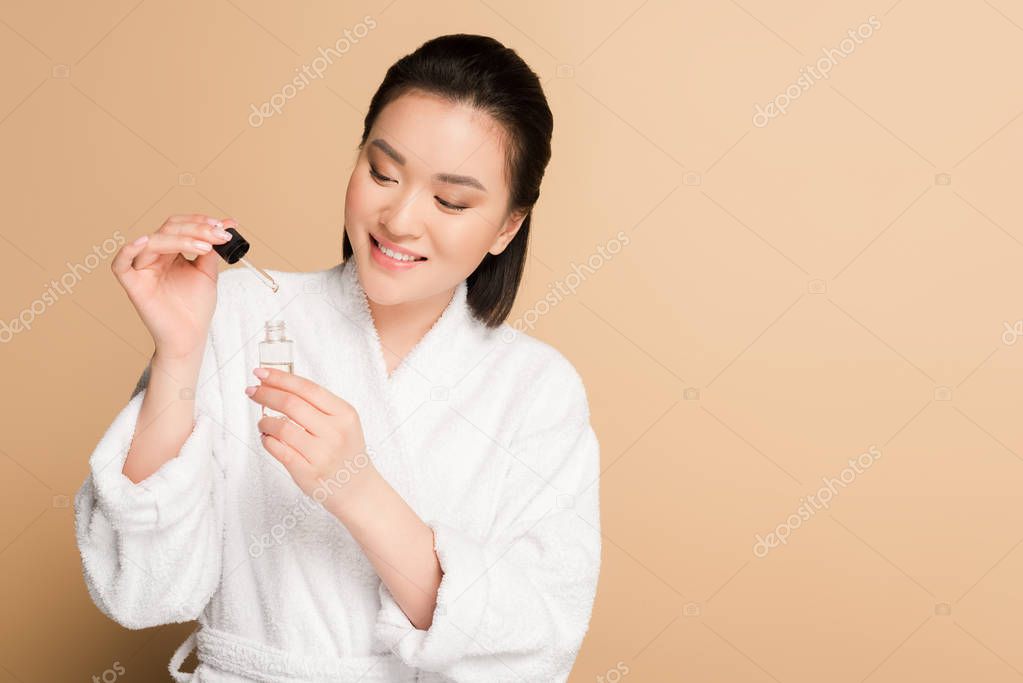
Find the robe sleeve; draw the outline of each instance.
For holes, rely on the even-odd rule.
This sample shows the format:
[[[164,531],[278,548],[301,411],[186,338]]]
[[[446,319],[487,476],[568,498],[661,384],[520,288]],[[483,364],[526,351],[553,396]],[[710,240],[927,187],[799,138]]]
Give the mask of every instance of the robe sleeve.
[[[75,496],[75,534],[82,560],[84,578],[91,598],[103,613],[126,628],[136,629],[197,619],[220,582],[222,556],[224,475],[214,456],[224,415],[212,335],[207,338],[195,393],[195,426],[177,454],[137,485],[122,473],[148,384],[150,366],[145,370],[129,402],[119,412],[89,457],[89,474]]]
[[[497,502],[495,521],[485,539],[449,524],[429,521],[443,574],[431,626],[426,630],[414,628],[382,581],[378,589],[381,605],[374,628],[377,638],[409,666],[442,674],[454,681],[566,681],[588,628],[597,585],[601,553],[599,509],[599,443],[591,426],[585,389],[576,371],[565,360],[557,373],[551,371],[530,397],[530,412],[508,449],[509,468]]]

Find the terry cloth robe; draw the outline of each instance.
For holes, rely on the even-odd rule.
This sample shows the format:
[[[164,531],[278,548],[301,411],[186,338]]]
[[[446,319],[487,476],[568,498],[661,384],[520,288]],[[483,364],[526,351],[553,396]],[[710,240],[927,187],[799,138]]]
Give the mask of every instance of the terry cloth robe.
[[[472,317],[462,280],[442,315],[390,376],[353,258],[330,269],[309,273],[273,272],[281,290],[275,294],[245,269],[226,270],[218,278],[218,299],[195,392],[195,425],[178,454],[137,485],[122,473],[147,385],[149,367],[89,458],[90,473],[75,497],[75,529],[89,595],[101,611],[130,630],[198,619],[199,625],[173,656],[169,667],[175,681],[211,682],[270,681],[566,681],[589,624],[600,564],[599,444],[591,425],[586,391],[576,369],[556,349],[505,324],[491,331]],[[431,627],[414,628],[344,525],[301,489],[259,441],[260,407],[243,393],[252,384],[266,320],[286,320],[287,337],[294,340],[294,370],[346,400],[358,410],[372,464],[431,528],[443,575]],[[194,647],[200,662],[194,674],[178,670]]]

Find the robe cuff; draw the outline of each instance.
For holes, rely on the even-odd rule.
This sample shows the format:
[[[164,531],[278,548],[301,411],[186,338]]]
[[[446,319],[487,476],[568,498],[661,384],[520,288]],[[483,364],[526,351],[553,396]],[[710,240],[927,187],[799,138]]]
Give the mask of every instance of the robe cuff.
[[[483,541],[455,528],[439,522],[426,522],[434,532],[434,546],[443,574],[438,589],[437,601],[430,628],[426,630],[415,628],[381,580],[378,590],[381,606],[375,623],[375,634],[381,643],[412,667],[436,671],[460,658],[464,652],[472,647],[482,621],[491,588]]]
[[[192,509],[208,500],[213,486],[212,430],[210,417],[199,411],[193,429],[177,454],[137,485],[121,472],[133,439],[143,399],[147,392],[144,388],[132,398],[116,417],[94,450],[89,461],[97,505],[114,528],[123,533],[152,531],[170,526],[187,515]]]

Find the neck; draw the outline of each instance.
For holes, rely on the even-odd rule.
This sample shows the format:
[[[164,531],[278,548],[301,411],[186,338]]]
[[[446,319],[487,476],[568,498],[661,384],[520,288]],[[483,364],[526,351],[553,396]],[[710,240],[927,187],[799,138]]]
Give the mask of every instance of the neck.
[[[428,298],[384,306],[368,299],[368,304],[378,336],[385,351],[396,356],[393,360],[398,361],[419,341],[439,318],[451,300],[455,289],[450,289]]]

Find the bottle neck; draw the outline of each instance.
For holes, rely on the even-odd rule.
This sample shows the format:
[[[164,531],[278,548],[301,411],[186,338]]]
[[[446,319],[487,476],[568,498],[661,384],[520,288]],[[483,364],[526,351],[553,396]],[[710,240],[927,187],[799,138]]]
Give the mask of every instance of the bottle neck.
[[[278,342],[287,341],[284,322],[268,322],[265,326],[265,341],[270,342]]]

